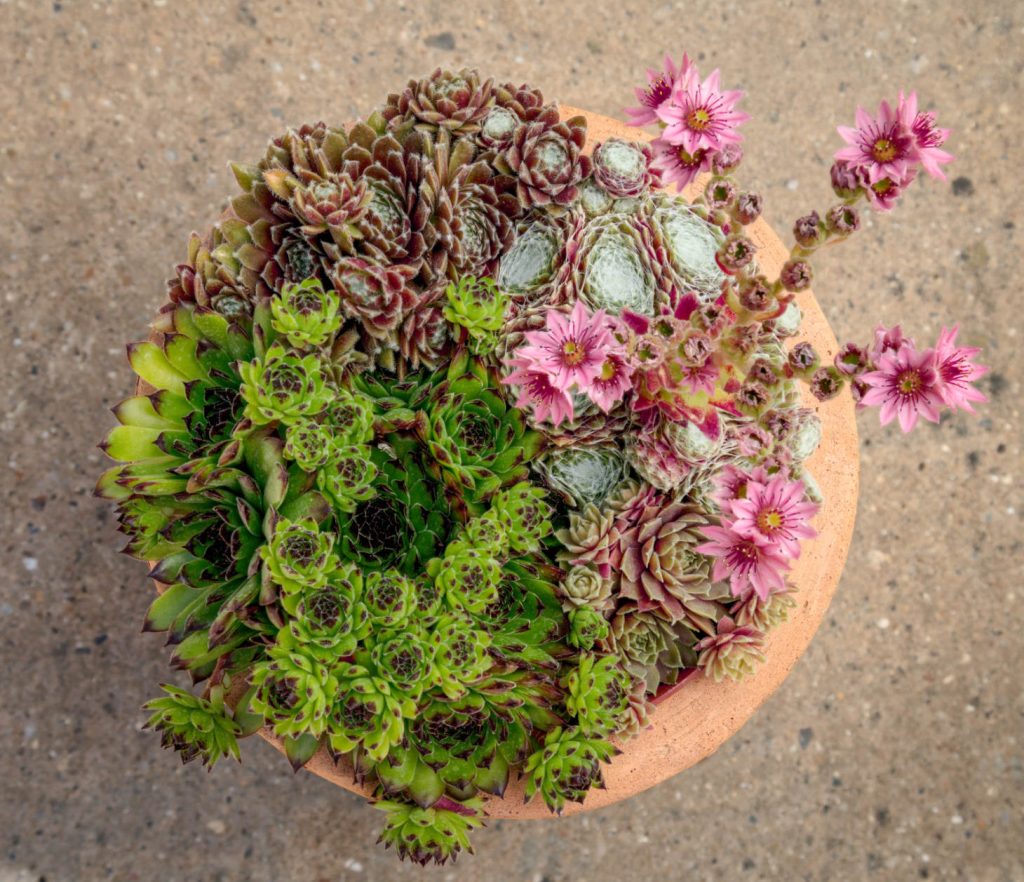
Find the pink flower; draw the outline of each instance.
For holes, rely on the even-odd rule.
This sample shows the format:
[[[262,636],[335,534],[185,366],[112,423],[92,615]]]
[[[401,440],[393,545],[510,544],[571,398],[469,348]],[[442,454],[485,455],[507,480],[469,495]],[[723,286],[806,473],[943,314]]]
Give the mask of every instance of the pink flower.
[[[658,122],[658,110],[670,97],[678,79],[688,76],[693,65],[685,53],[678,70],[670,56],[666,54],[664,60],[664,69],[660,72],[648,67],[647,72],[648,86],[644,88],[636,87],[634,91],[640,103],[640,107],[628,108],[624,110],[631,124],[638,126],[652,125]]]
[[[912,129],[914,119],[911,104],[900,100],[895,109],[883,100],[877,117],[873,117],[862,108],[858,107],[856,113],[856,127],[839,126],[837,130],[848,146],[837,151],[834,156],[836,160],[848,162],[865,173],[868,184],[873,184],[887,178],[894,183],[905,182],[910,169],[920,161],[920,153]]]
[[[880,406],[880,421],[883,426],[898,418],[902,431],[907,432],[913,430],[919,415],[932,422],[938,422],[938,406],[944,402],[939,390],[939,380],[935,368],[935,351],[931,349],[919,352],[908,342],[896,352],[883,354],[877,361],[877,369],[862,375],[861,379],[870,387],[861,398],[862,406]]]
[[[657,138],[651,142],[654,158],[652,165],[658,169],[664,186],[675,184],[677,191],[681,191],[701,174],[711,170],[713,154],[705,149],[699,149],[692,154],[683,147],[671,144],[663,138]]]
[[[632,380],[633,368],[627,363],[623,353],[610,352],[606,357],[596,378],[592,380],[586,388],[586,393],[593,402],[605,413],[609,412],[614,405],[621,400],[632,387]]]
[[[740,598],[751,587],[761,599],[766,599],[774,591],[782,590],[785,586],[785,574],[789,564],[774,543],[757,535],[744,535],[737,532],[727,523],[722,526],[704,526],[701,531],[710,541],[696,547],[697,552],[715,557],[712,575],[715,582],[729,578],[731,593]]]
[[[696,394],[703,391],[709,395],[714,393],[719,374],[719,370],[709,357],[702,365],[692,366],[682,364],[678,366],[681,372],[680,385],[689,387],[691,393]]]
[[[887,329],[882,325],[878,325],[874,332],[874,341],[869,353],[871,361],[876,362],[886,353],[897,353],[906,345],[914,348],[914,341],[904,337],[901,327],[897,325]]]
[[[552,385],[567,392],[574,384],[582,391],[587,391],[592,381],[600,375],[608,353],[618,346],[612,334],[604,312],[600,310],[591,317],[582,301],[577,300],[569,316],[553,308],[547,313],[545,330],[525,333],[526,343],[515,352],[516,359],[528,362],[532,370],[548,374]]]
[[[692,66],[687,73],[676,80],[670,101],[662,103],[657,110],[657,116],[668,125],[661,136],[671,144],[683,147],[690,155],[702,150],[718,151],[727,144],[739,142],[741,138],[735,128],[749,119],[749,115],[734,108],[743,95],[741,91],[722,91],[719,84],[719,71],[715,70],[703,83],[696,68]]]
[[[719,506],[721,510],[728,511],[733,500],[746,498],[747,488],[750,482],[767,483],[770,479],[766,470],[760,466],[749,472],[745,472],[732,465],[726,465],[715,477],[715,490],[711,497]]]
[[[930,176],[946,181],[946,177],[940,166],[953,161],[953,155],[939,148],[948,138],[951,130],[937,128],[934,112],[917,112],[917,97],[915,91],[904,97],[902,90],[899,95],[899,105],[912,120],[911,129],[918,150],[920,165]]]
[[[774,544],[785,557],[796,558],[800,553],[800,539],[816,536],[816,532],[807,521],[817,513],[818,505],[805,499],[805,488],[802,481],[794,481],[782,476],[777,476],[766,482],[749,481],[746,488],[746,498],[734,500],[730,506],[735,517],[731,528],[741,534],[758,536]]]
[[[553,426],[557,427],[564,420],[572,421],[574,414],[572,398],[568,392],[553,385],[550,376],[545,372],[535,370],[529,360],[516,358],[509,361],[510,366],[517,369],[503,379],[502,383],[519,387],[519,395],[515,406],[521,409],[530,408],[535,423],[539,424],[549,419]]]
[[[955,325],[952,329],[942,328],[935,350],[935,366],[938,378],[938,391],[944,403],[955,410],[961,408],[974,414],[970,402],[987,402],[986,396],[970,384],[988,372],[989,367],[973,363],[971,359],[981,351],[977,347],[959,347],[954,344],[959,328]]]
[[[916,168],[911,168],[902,179],[883,178],[866,186],[864,191],[869,203],[874,210],[884,212],[892,210],[908,186],[916,179],[917,173]]]

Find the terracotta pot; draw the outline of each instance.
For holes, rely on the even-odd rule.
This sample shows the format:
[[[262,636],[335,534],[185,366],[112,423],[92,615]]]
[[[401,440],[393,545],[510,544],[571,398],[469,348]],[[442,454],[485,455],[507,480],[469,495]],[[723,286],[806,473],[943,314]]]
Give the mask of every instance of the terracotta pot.
[[[819,534],[815,540],[803,543],[802,554],[792,567],[791,581],[796,587],[797,608],[791,611],[790,620],[772,631],[765,642],[766,663],[741,683],[717,683],[696,672],[658,699],[651,727],[625,743],[622,752],[604,770],[606,789],[591,791],[583,804],[568,803],[565,815],[601,808],[647,790],[709,756],[736,733],[784,680],[817,631],[842,573],[854,526],[858,491],[859,453],[854,409],[848,394],[822,404],[804,391],[804,405],[817,411],[823,425],[822,445],[807,463],[826,499],[814,522]],[[804,314],[801,333],[793,342],[805,340],[812,342],[825,362],[829,362],[839,346],[811,291],[804,291],[796,299]],[[539,798],[524,805],[522,781],[512,781],[504,797],[487,799],[486,811],[494,818],[529,819],[554,817]],[[757,259],[765,274],[775,278],[789,252],[763,218],[745,229],[758,248]],[[588,118],[588,147],[610,137],[650,140],[648,133],[606,117],[562,105],[563,119],[581,113]],[[351,765],[345,762],[335,765],[323,749],[305,766],[308,770],[348,790],[370,797],[369,791],[354,784]],[[284,747],[268,728],[259,733],[281,751]],[[702,178],[683,194],[692,199],[704,186]]]

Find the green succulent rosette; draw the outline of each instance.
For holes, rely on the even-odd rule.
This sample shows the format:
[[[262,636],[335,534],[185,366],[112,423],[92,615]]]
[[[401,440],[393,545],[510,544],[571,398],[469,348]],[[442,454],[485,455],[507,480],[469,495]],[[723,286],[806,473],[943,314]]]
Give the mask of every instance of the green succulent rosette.
[[[374,644],[370,654],[372,665],[378,676],[389,682],[395,691],[404,694],[416,702],[433,679],[433,659],[434,651],[423,632],[417,633],[411,630],[385,631],[374,637]]]
[[[334,534],[321,532],[315,521],[309,520],[294,522],[279,516],[274,520],[269,543],[260,549],[260,554],[270,578],[286,596],[296,594],[307,588],[317,588],[326,584],[327,578],[337,565],[337,558],[334,552]]]
[[[467,694],[470,685],[479,681],[492,666],[493,661],[487,650],[492,640],[485,631],[476,627],[468,615],[450,614],[441,618],[434,627],[431,636],[431,641],[434,651],[434,683],[449,699],[456,700]]]
[[[391,748],[402,740],[405,730],[405,720],[416,714],[416,702],[397,691],[389,681],[372,673],[368,668],[354,664],[343,664],[337,670],[337,692],[325,724],[328,744],[336,754],[346,754],[359,747],[372,762],[382,760]]]
[[[395,569],[372,572],[365,575],[362,600],[373,628],[394,628],[399,626],[413,610],[415,602],[413,581]]]
[[[445,293],[447,301],[442,313],[447,321],[463,330],[469,350],[473,355],[487,355],[496,347],[509,303],[508,297],[502,293],[492,279],[463,276],[458,281],[449,284]]]
[[[334,703],[338,687],[338,680],[329,664],[322,662],[314,653],[302,646],[291,648],[278,645],[267,650],[267,658],[254,666],[250,683],[256,688],[250,701],[250,711],[262,715],[278,736],[295,738],[304,735],[319,737],[326,730],[328,713]]]
[[[365,572],[393,568],[414,579],[422,574],[429,560],[442,554],[455,525],[455,519],[447,503],[443,489],[424,469],[419,458],[421,446],[410,438],[396,438],[386,449],[379,446],[370,449],[368,464],[377,469],[373,484],[374,496],[360,502],[349,512],[338,513],[339,556],[356,563]]]
[[[308,349],[323,346],[332,339],[341,326],[340,299],[332,289],[325,289],[319,279],[309,278],[297,284],[285,284],[278,296],[271,298],[272,327],[280,334],[285,337],[290,345],[298,349]]]
[[[242,380],[240,393],[245,403],[245,416],[255,425],[277,422],[291,424],[302,418],[318,414],[327,406],[331,393],[324,380],[320,359],[314,354],[302,356],[289,352],[282,346],[276,344],[271,346],[264,357],[238,365],[238,371]]]
[[[580,731],[586,736],[608,736],[616,734],[623,726],[629,707],[629,698],[632,680],[617,658],[611,655],[599,656],[585,651],[581,656],[575,669],[571,670],[563,684],[566,692],[566,709],[575,717]]]
[[[482,513],[485,499],[500,488],[522,480],[528,476],[528,464],[540,448],[542,440],[540,433],[527,429],[523,413],[506,401],[497,377],[480,362],[463,355],[454,361],[445,380],[435,386],[425,408],[426,418],[419,428],[430,455],[428,466],[445,484],[455,506],[474,514]]]
[[[442,865],[456,857],[462,851],[473,853],[468,837],[469,831],[483,824],[482,800],[470,800],[458,803],[448,800],[442,805],[425,808],[413,804],[382,800],[375,803],[374,807],[387,813],[385,824],[379,838],[386,848],[394,847],[401,857],[424,866],[431,862]]]
[[[209,700],[168,684],[162,684],[163,696],[148,702],[144,708],[153,712],[144,727],[160,733],[163,746],[175,749],[186,763],[198,758],[211,769],[220,758],[231,757],[241,761],[237,740],[242,732],[241,726],[230,717],[225,715],[223,705],[219,707]]]
[[[471,614],[480,613],[497,598],[497,591],[502,575],[501,565],[487,548],[472,547],[467,541],[458,540],[447,547],[443,558],[430,561],[427,569],[428,575],[433,576],[448,608],[453,611],[464,610]]]
[[[598,642],[606,639],[609,634],[609,624],[602,614],[589,607],[580,607],[570,610],[567,614],[569,625],[568,642],[573,646],[581,650],[589,650]]]
[[[353,512],[359,503],[372,499],[377,493],[374,483],[378,475],[377,466],[371,461],[370,448],[366,445],[351,445],[337,449],[334,460],[320,469],[317,475],[317,485],[333,504],[338,512]]]
[[[350,567],[350,574],[347,578],[339,578],[341,571],[333,574],[325,586],[305,589],[294,600],[294,606],[286,629],[278,634],[278,643],[289,647],[301,646],[323,661],[329,662],[352,653],[369,631],[369,613],[359,598],[362,578]]]
[[[578,728],[557,727],[547,734],[541,747],[529,756],[524,769],[526,779],[525,794],[528,800],[538,793],[552,812],[561,813],[567,801],[582,802],[592,786],[602,786],[603,780],[600,765],[610,759],[615,752],[611,744],[601,738],[588,737]]]
[[[520,554],[530,554],[539,549],[542,539],[551,534],[553,509],[545,500],[546,494],[544,489],[526,482],[521,482],[494,495],[491,501],[492,508],[505,532],[511,549]]]

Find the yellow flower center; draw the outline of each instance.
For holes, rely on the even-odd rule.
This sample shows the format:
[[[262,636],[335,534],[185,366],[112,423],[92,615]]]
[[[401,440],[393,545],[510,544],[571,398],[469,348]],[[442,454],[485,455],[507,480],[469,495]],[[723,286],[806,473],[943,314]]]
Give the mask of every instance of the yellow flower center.
[[[872,154],[877,162],[888,162],[894,159],[897,151],[896,145],[890,140],[886,138],[880,138],[872,145]]]
[[[697,131],[704,131],[709,127],[711,120],[711,116],[705,108],[696,108],[687,115],[687,124],[690,129]]]
[[[565,342],[562,347],[564,359],[568,365],[573,366],[580,364],[586,358],[586,350],[576,342],[571,340]]]
[[[782,514],[778,510],[770,509],[759,513],[757,519],[758,528],[765,533],[770,533],[778,529],[782,526],[783,520]]]
[[[898,390],[904,395],[910,396],[919,393],[923,385],[920,374],[914,370],[909,370],[902,373],[898,379]]]
[[[602,381],[610,381],[616,374],[616,367],[614,362],[610,358],[603,363],[601,370],[600,377]]]

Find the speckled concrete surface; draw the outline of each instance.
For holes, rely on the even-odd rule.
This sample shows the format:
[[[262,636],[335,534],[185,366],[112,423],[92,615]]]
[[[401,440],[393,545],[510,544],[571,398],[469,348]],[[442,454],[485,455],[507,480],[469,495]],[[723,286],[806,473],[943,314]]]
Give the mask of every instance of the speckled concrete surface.
[[[2,534],[0,545],[0,738],[0,882],[95,880],[199,880],[486,879],[589,882],[640,878],[790,880],[1024,880],[1024,668],[1021,521],[1020,327],[1022,8],[1013,0],[865,3],[513,2],[502,4],[331,2],[15,2],[0,0],[0,179]],[[110,508],[89,497],[102,458],[93,446],[112,422],[105,409],[130,390],[122,342],[141,336],[189,232],[214,218],[232,184],[226,162],[255,156],[280,127],[310,119],[346,120],[368,111],[386,90],[437,65],[479,64],[501,78],[530,81],[568,102],[612,114],[631,97],[627,87],[664,48],[692,53],[749,93],[745,181],[766,193],[768,220],[783,230],[799,212],[825,204],[834,125],[901,86],[914,87],[955,131],[952,181],[913,188],[897,214],[878,220],[820,263],[816,291],[839,336],[866,337],[875,321],[904,321],[919,339],[933,339],[942,322],[958,318],[995,369],[984,386],[993,399],[979,419],[956,417],[907,439],[863,417],[863,493],[850,561],[826,624],[788,681],[746,728],[710,760],[645,795],[596,814],[558,822],[496,823],[475,837],[479,856],[438,871],[402,866],[372,845],[379,818],[354,797],[308,775],[293,776],[269,745],[249,742],[242,766],[183,768],[140,729],[140,705],[166,675],[158,639],[138,633],[149,596],[141,565],[118,555]]]

